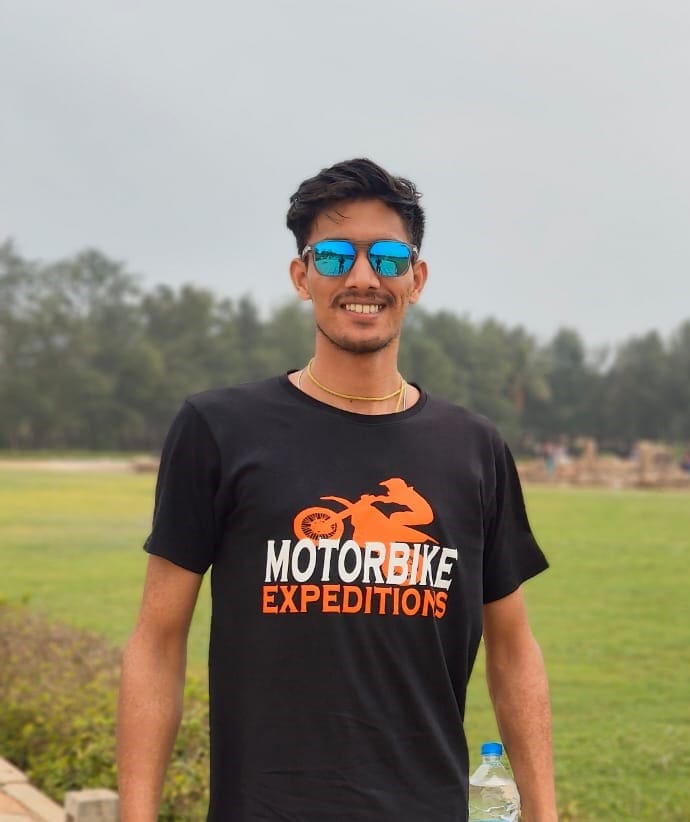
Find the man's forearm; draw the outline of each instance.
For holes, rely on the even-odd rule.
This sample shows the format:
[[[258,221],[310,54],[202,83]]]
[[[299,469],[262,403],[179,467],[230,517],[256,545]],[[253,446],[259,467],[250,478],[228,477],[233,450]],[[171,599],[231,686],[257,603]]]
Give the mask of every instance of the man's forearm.
[[[118,709],[117,744],[117,756],[121,822],[156,822],[164,778],[182,713],[185,660],[184,648],[166,652],[146,637],[135,632],[124,653]]]
[[[551,725],[551,713],[547,678],[541,651],[531,634],[511,661],[492,662],[487,655],[487,679],[499,730],[508,754],[521,796],[523,822],[554,822],[557,818],[553,768]]]

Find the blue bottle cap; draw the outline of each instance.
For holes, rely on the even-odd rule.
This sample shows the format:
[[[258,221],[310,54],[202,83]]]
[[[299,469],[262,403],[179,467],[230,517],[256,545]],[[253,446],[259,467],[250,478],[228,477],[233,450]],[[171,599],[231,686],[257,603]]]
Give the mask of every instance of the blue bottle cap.
[[[481,756],[501,756],[503,752],[503,747],[501,743],[495,742],[487,742],[482,744],[481,749]]]

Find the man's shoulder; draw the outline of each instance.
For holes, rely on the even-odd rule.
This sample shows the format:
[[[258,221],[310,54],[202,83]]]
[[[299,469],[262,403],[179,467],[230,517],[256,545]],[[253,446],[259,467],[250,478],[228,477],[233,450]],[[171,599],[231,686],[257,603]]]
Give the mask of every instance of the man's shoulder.
[[[272,413],[270,409],[279,409],[279,400],[287,393],[281,385],[281,377],[270,378],[237,384],[224,387],[212,388],[187,396],[182,409],[182,414],[190,414],[198,419],[202,419],[212,432],[226,431],[230,428],[246,427]]]
[[[426,411],[433,419],[435,424],[441,424],[445,423],[455,426],[460,426],[472,433],[485,436],[492,439],[500,436],[496,425],[487,417],[460,404],[439,396],[427,393]]]
[[[220,409],[226,411],[235,407],[244,408],[253,403],[261,403],[280,394],[280,378],[275,376],[268,378],[241,383],[223,387],[211,388],[188,396],[185,401],[201,414]]]

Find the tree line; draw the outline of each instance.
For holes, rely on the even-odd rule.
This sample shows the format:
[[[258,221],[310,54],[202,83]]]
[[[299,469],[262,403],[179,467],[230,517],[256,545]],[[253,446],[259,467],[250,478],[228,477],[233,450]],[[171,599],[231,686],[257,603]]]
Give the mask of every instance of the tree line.
[[[86,250],[67,260],[41,264],[21,257],[10,240],[0,246],[0,449],[76,449],[159,450],[171,418],[186,395],[206,388],[242,382],[303,366],[312,352],[314,331],[311,313],[296,301],[283,304],[264,319],[249,296],[229,299],[192,285],[144,289],[126,267],[95,250]],[[447,310],[432,312],[415,305],[407,319],[401,345],[400,368],[407,379],[493,419],[516,450],[524,453],[547,441],[594,437],[604,449],[625,454],[639,438],[690,443],[690,318],[665,340],[655,330],[630,339],[611,350],[589,351],[576,329],[562,328],[545,344],[522,327],[510,327],[491,319],[477,323]]]

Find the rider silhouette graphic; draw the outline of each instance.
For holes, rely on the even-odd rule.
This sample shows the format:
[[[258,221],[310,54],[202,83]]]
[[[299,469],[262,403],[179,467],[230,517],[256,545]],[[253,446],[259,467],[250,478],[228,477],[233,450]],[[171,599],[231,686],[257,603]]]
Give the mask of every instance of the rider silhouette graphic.
[[[438,543],[432,536],[409,526],[430,524],[434,518],[433,511],[427,500],[401,478],[393,477],[379,483],[388,490],[382,495],[363,494],[355,502],[336,496],[322,496],[321,500],[330,500],[343,504],[344,510],[336,512],[329,508],[317,506],[304,509],[298,513],[294,520],[294,531],[298,539],[340,538],[344,531],[344,519],[350,516],[354,541],[363,546],[368,542],[382,542],[388,547],[392,542],[417,543]],[[375,503],[394,503],[407,509],[396,511],[387,516]],[[388,566],[384,561],[384,572]]]

